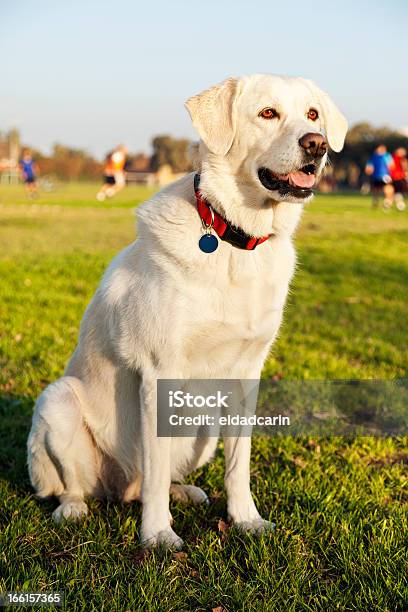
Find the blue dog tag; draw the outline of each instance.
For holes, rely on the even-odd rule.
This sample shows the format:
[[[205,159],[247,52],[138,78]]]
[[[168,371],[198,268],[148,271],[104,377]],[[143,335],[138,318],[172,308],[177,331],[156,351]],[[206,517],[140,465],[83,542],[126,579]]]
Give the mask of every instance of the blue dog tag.
[[[218,247],[218,240],[215,235],[206,233],[200,238],[199,243],[199,248],[205,253],[211,253],[215,251]]]

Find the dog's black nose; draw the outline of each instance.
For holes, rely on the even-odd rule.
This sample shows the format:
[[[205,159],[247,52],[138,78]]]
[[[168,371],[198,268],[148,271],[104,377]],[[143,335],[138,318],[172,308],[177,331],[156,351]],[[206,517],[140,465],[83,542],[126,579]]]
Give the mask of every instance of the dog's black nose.
[[[327,143],[323,135],[316,133],[307,133],[299,139],[299,144],[311,157],[318,158],[322,157],[327,151]]]

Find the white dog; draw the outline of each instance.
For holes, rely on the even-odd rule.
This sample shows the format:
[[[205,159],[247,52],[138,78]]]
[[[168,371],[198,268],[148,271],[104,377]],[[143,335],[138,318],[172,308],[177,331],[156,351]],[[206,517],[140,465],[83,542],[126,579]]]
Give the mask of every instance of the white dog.
[[[328,145],[335,151],[341,150],[347,129],[346,120],[326,94],[306,79],[260,75],[227,80],[188,100],[186,105],[201,139],[198,151],[200,180],[194,191],[194,174],[189,174],[161,191],[138,209],[138,239],[117,256],[108,269],[82,321],[78,345],[63,376],[44,390],[36,405],[28,445],[28,462],[31,481],[39,496],[58,496],[60,504],[53,514],[55,520],[76,519],[87,513],[86,496],[116,496],[127,501],[140,498],[143,505],[141,537],[145,545],[182,546],[182,540],[172,531],[169,504],[170,491],[178,499],[199,503],[208,501],[206,494],[197,487],[179,484],[185,475],[212,458],[217,438],[202,439],[199,446],[192,438],[159,438],[156,434],[156,384],[158,379],[259,379],[266,356],[279,328],[289,284],[294,271],[295,254],[291,239],[304,205],[312,196],[312,188],[326,161]],[[224,438],[226,467],[225,478],[229,517],[240,529],[261,532],[272,526],[260,517],[250,493],[250,437]]]

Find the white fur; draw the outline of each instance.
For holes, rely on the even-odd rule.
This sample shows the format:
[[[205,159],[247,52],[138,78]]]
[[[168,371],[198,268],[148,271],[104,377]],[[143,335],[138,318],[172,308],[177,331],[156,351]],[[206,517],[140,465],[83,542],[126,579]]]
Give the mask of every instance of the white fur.
[[[251,235],[275,234],[270,240],[248,253],[221,241],[217,252],[206,255],[197,248],[202,229],[195,203],[192,173],[167,187],[138,209],[138,239],[113,260],[83,318],[78,345],[62,378],[50,385],[37,401],[28,443],[28,461],[31,481],[39,496],[57,495],[60,500],[54,519],[77,518],[86,514],[85,496],[118,496],[127,501],[140,497],[143,504],[141,537],[144,543],[178,547],[183,543],[171,528],[169,501],[170,488],[177,498],[205,503],[208,497],[195,487],[171,484],[212,458],[217,439],[156,438],[156,381],[160,378],[227,378],[257,379],[279,327],[289,284],[295,268],[295,254],[291,239],[302,212],[302,204],[264,189],[256,174],[261,165],[285,174],[302,166],[302,152],[297,141],[307,131],[326,131],[335,147],[340,147],[346,131],[344,119],[326,96],[307,80],[259,75],[230,80],[189,100],[186,105],[203,140],[195,157],[201,171],[201,190],[217,210]],[[250,438],[225,438],[226,478],[229,517],[243,530],[262,531],[271,526],[261,519],[251,496],[249,481]],[[266,121],[257,115],[266,106],[274,106],[281,114],[280,121]],[[321,110],[321,119],[314,125],[306,117],[310,106]]]

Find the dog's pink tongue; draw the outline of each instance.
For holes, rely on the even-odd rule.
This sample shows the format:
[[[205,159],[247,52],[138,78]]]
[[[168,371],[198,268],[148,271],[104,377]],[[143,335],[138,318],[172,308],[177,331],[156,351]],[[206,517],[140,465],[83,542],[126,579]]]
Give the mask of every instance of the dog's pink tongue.
[[[297,172],[293,172],[289,174],[289,180],[292,185],[303,188],[310,188],[314,185],[315,181],[315,174],[307,174],[298,170]]]

